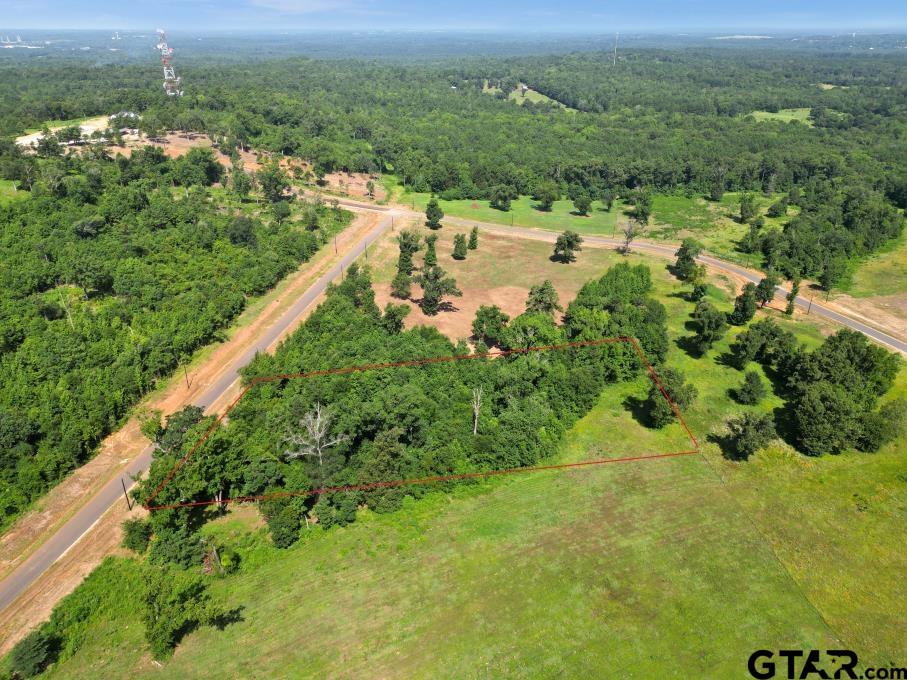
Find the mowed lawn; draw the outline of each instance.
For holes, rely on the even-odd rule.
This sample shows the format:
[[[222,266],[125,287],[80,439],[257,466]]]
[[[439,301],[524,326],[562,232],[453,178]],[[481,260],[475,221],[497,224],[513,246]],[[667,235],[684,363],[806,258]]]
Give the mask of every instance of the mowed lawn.
[[[617,221],[625,222],[620,202],[615,202],[610,211],[604,210],[600,201],[595,201],[587,216],[575,215],[575,208],[570,200],[556,201],[550,211],[542,211],[536,208],[537,202],[530,197],[524,196],[512,201],[511,210],[506,212],[490,207],[489,202],[482,200],[462,200],[446,201],[439,198],[439,204],[445,214],[461,218],[506,225],[525,226],[556,231],[573,230],[579,233],[611,235],[618,230]],[[397,200],[403,205],[419,211],[425,210],[430,194],[409,192],[401,195]]]
[[[225,677],[515,677],[746,677],[746,658],[757,648],[853,648],[868,665],[905,659],[903,527],[907,517],[907,483],[903,463],[907,448],[903,441],[873,455],[854,453],[808,460],[780,441],[745,463],[726,461],[718,445],[726,417],[746,409],[732,402],[727,392],[742,381],[742,373],[715,360],[728,350],[730,336],[700,359],[682,350],[691,305],[660,261],[633,255],[630,260],[650,263],[658,295],[668,308],[671,345],[668,364],[683,370],[700,392],[685,416],[704,446],[698,455],[527,474],[473,484],[410,502],[398,513],[378,516],[364,509],[358,522],[346,528],[312,532],[289,551],[273,549],[252,508],[244,508],[204,528],[241,551],[240,573],[211,583],[214,593],[230,607],[240,607],[243,620],[222,630],[203,629],[189,635],[163,668],[154,667],[145,651],[139,619],[133,612],[99,616],[86,631],[84,648],[50,674],[56,677],[202,677],[215,670]],[[634,407],[647,391],[646,380],[607,388],[596,407],[569,431],[556,460],[566,462],[684,449],[687,441],[677,424],[656,432],[640,425]],[[548,266],[548,244],[521,241],[519,246],[480,244],[498,259],[496,279],[512,271],[512,285],[523,285],[521,271]],[[586,250],[568,269],[592,278],[617,259],[613,252]],[[488,273],[483,260],[472,253],[457,271],[458,284],[471,289]],[[811,347],[821,342],[820,328],[780,320]],[[718,278],[710,293],[715,303],[728,310],[731,293]],[[774,394],[754,409],[770,411],[784,406]],[[907,373],[902,370],[895,393],[907,396]]]

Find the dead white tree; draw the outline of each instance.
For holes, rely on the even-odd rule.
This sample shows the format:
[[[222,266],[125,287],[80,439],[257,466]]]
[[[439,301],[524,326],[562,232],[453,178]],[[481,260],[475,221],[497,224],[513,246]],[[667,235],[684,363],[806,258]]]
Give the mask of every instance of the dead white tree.
[[[481,386],[472,389],[472,404],[474,420],[473,432],[474,436],[477,434],[477,429],[483,391]]]
[[[321,403],[316,403],[314,410],[307,412],[298,422],[299,430],[287,433],[286,441],[294,448],[283,451],[285,456],[290,459],[305,456],[317,456],[320,466],[323,466],[323,457],[325,450],[349,439],[348,435],[342,434],[331,436],[330,432],[333,418],[327,409],[322,407]]]
[[[632,241],[638,236],[642,234],[643,230],[642,226],[636,220],[632,219],[627,222],[623,228],[624,243],[620,250],[625,255],[630,253]]]

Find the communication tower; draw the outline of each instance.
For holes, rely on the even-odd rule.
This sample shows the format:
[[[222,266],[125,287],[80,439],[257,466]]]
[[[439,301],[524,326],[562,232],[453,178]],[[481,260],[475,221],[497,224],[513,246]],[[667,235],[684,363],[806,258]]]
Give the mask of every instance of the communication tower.
[[[175,75],[175,71],[171,63],[171,57],[173,53],[173,49],[168,46],[164,29],[157,29],[159,41],[156,48],[160,53],[164,75],[163,88],[168,96],[182,96],[183,92],[181,86],[181,78]]]

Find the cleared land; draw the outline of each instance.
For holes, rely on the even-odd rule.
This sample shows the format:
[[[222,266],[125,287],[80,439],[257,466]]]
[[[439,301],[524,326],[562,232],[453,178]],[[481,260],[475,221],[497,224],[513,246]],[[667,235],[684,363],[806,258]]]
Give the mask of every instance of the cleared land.
[[[756,120],[761,122],[766,121],[774,121],[786,123],[796,121],[811,127],[813,124],[809,118],[812,108],[806,107],[804,108],[799,108],[781,109],[777,112],[763,111],[754,111],[750,114]]]
[[[725,417],[743,410],[727,395],[743,375],[718,361],[738,328],[701,359],[683,351],[691,306],[661,260],[631,254],[630,260],[651,265],[657,296],[667,306],[672,343],[667,364],[683,369],[701,393],[685,416],[704,443],[702,456],[561,473],[543,473],[462,486],[450,494],[434,494],[388,516],[361,511],[358,523],[326,532],[313,531],[287,552],[272,548],[254,509],[241,508],[204,528],[240,550],[241,572],[211,585],[229,607],[240,607],[242,620],[221,630],[203,629],[187,637],[172,660],[159,669],[148,658],[127,584],[93,614],[80,651],[51,672],[51,677],[197,677],[201,668],[215,667],[226,676],[271,677],[292,674],[308,677],[519,677],[600,675],[603,667],[622,677],[676,676],[740,677],[754,645],[769,648],[854,648],[866,664],[881,664],[907,655],[902,629],[907,559],[892,528],[907,521],[907,486],[902,465],[907,443],[892,445],[877,454],[805,459],[780,441],[744,464],[724,460],[719,445]],[[512,287],[514,300],[525,297],[527,285],[552,277],[565,304],[579,285],[622,258],[609,250],[585,249],[574,266],[551,263],[547,243],[485,236],[464,262],[452,261],[448,248],[454,229],[440,230],[439,261],[466,291]],[[607,389],[595,409],[569,432],[557,460],[623,455],[653,446],[668,447],[676,432],[645,429],[635,417],[647,383],[640,381]],[[813,347],[829,328],[817,328],[801,317],[798,323],[779,321]],[[369,254],[379,283],[392,271],[393,248],[383,247]],[[729,309],[733,283],[714,278],[709,297],[723,309]],[[462,310],[431,318],[443,328],[453,327],[445,318],[467,316]],[[755,408],[768,412],[783,405],[773,394]],[[901,371],[893,396],[907,394],[907,372]],[[132,582],[133,562],[121,561],[124,585]],[[458,307],[475,301],[455,298]]]
[[[574,111],[575,110],[537,91],[530,88],[524,91],[520,88],[517,88],[508,95],[508,99],[516,102],[517,104],[522,105],[527,102],[536,103],[547,103],[554,104],[565,110]],[[487,92],[492,92],[494,89],[488,89]]]
[[[9,180],[0,180],[0,205],[4,205],[18,198],[28,194],[18,192],[16,188],[16,182]]]

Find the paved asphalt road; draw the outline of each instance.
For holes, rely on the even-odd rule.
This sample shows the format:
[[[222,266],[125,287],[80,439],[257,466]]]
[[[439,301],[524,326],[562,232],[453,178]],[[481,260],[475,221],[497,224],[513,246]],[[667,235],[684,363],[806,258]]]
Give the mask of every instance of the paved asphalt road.
[[[152,448],[149,446],[125,468],[124,474],[111,480],[33,553],[0,583],[0,610],[4,609],[21,595],[28,586],[82,538],[100,519],[105,512],[117,502],[123,502],[122,478],[128,489],[132,484],[130,476],[145,472],[150,465]],[[335,265],[311,286],[306,291],[254,345],[250,347],[196,400],[196,404],[206,408],[218,400],[239,378],[238,371],[250,362],[258,352],[264,352],[323,292],[329,283],[337,279],[343,271],[392,225],[393,215],[388,214]],[[378,206],[379,211],[389,213],[389,209]],[[351,202],[349,207],[363,207]]]
[[[77,542],[122,495],[121,477],[117,477],[109,482],[65,524],[0,584],[0,611],[12,603],[29,585]],[[257,352],[265,351],[295,319],[301,315],[335,278],[392,224],[393,216],[389,207],[350,200],[339,200],[341,205],[355,209],[381,212],[388,215],[329,271],[307,290],[267,333],[238,359],[197,400],[198,405],[208,407],[224,394],[238,378],[238,370],[248,364]],[[841,314],[800,295],[795,302],[806,309],[811,305],[811,312],[863,333],[881,343],[907,355],[907,343],[901,340]],[[470,227],[474,225],[485,231],[504,234],[515,234],[551,242],[556,241],[557,233],[521,227],[509,227],[449,217],[446,222]],[[757,283],[762,276],[747,269],[704,254],[699,260],[717,269],[725,271]],[[633,249],[673,258],[677,247],[647,242],[633,243]],[[128,476],[147,471],[151,458],[150,446],[125,469]],[[584,236],[587,242],[614,248],[623,245],[621,240],[606,237]],[[400,209],[397,214],[412,216],[422,214]],[[789,292],[780,286],[777,291],[784,296]]]

